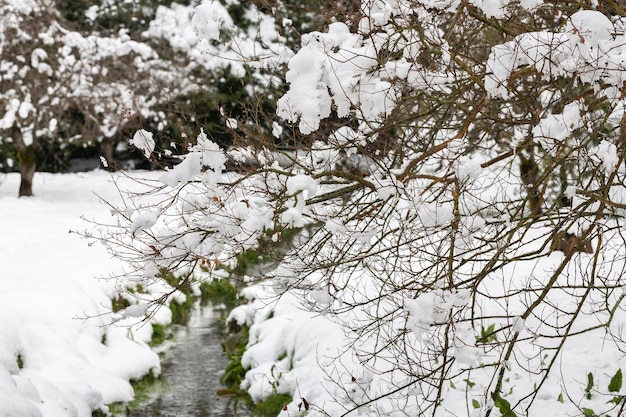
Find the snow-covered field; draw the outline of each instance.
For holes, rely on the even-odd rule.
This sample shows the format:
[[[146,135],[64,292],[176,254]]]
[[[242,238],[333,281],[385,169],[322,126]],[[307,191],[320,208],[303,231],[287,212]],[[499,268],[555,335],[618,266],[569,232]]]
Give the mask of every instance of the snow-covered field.
[[[95,192],[109,201],[117,201],[119,197],[108,172],[96,171],[82,174],[35,174],[34,190],[36,197],[17,199],[19,176],[15,174],[0,175],[0,417],[90,417],[92,411],[112,402],[130,400],[134,394],[128,380],[160,369],[158,356],[144,343],[150,336],[152,326],[144,326],[134,331],[123,325],[108,325],[113,317],[109,314],[116,284],[114,280],[97,279],[121,271],[120,262],[110,256],[102,245],[88,246],[88,241],[68,231],[86,229],[90,225],[79,218],[106,218],[109,212],[106,205],[101,204]]]

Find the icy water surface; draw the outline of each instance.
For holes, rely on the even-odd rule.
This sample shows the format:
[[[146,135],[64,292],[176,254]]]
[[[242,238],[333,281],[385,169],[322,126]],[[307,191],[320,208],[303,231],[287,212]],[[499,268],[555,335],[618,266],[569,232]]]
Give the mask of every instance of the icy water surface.
[[[152,400],[140,411],[131,411],[127,417],[230,417],[234,415],[227,405],[227,400],[216,395],[216,391],[222,388],[219,381],[219,374],[225,367],[228,361],[222,349],[222,342],[223,326],[218,313],[210,307],[198,307],[187,326],[177,326],[174,333],[177,344],[173,347],[168,349],[162,361],[162,373],[167,385],[166,392],[160,394]]]

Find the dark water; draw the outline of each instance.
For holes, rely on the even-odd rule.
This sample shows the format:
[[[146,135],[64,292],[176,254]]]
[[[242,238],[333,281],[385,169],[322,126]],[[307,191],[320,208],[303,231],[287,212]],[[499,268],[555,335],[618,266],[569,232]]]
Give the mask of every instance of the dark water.
[[[162,361],[162,373],[166,387],[164,391],[139,410],[128,413],[127,417],[233,417],[234,413],[229,408],[226,399],[217,396],[216,391],[222,388],[219,381],[219,373],[224,370],[228,360],[222,349],[223,326],[218,313],[210,307],[198,307],[187,326],[177,326],[174,333],[177,344],[167,350]]]

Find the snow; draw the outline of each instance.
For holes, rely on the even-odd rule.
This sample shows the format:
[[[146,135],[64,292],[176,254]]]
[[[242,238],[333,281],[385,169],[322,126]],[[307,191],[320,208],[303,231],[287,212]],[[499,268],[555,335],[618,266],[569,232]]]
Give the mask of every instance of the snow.
[[[138,304],[132,305],[126,308],[121,312],[122,318],[127,318],[131,317],[142,318],[144,317],[150,305],[146,303],[144,304]]]
[[[157,210],[151,210],[138,214],[132,221],[130,229],[132,233],[136,233],[137,231],[144,230],[148,229],[155,225],[161,213]]]
[[[507,6],[513,1],[507,0],[469,0],[473,5],[481,9],[485,16],[489,18],[495,17],[496,18],[501,18],[507,16]],[[544,2],[541,0],[523,0],[520,2],[520,6],[526,9],[531,10]]]
[[[360,103],[359,113],[366,120],[373,120],[390,114],[395,106],[396,87],[384,79],[384,75],[373,70],[377,65],[375,42],[364,39],[360,34],[351,34],[347,25],[339,22],[329,24],[328,33],[314,32],[302,36],[302,47],[289,62],[285,77],[290,86],[289,91],[278,100],[277,114],[286,121],[298,122],[299,129],[304,135],[319,129],[321,119],[327,118],[335,105],[338,117],[346,117],[355,103]]]
[[[605,386],[612,373],[626,365],[620,336],[626,317],[620,306],[624,266],[622,220],[597,213],[593,244],[599,247],[595,254],[548,251],[555,224],[532,223],[527,228],[512,215],[524,186],[510,161],[490,164],[487,154],[467,155],[468,135],[480,127],[471,126],[430,156],[410,149],[402,170],[389,166],[384,154],[376,160],[356,155],[358,145],[366,144],[395,108],[403,91],[452,94],[469,72],[451,58],[447,37],[428,8],[453,12],[462,2],[455,0],[412,2],[379,0],[363,2],[363,19],[349,25],[335,21],[323,32],[303,33],[297,54],[285,47],[273,19],[250,7],[245,17],[254,23],[244,30],[236,28],[225,6],[216,0],[160,8],[144,36],[166,38],[169,44],[209,70],[232,64],[232,74],[242,74],[244,62],[253,70],[287,63],[288,92],[278,99],[277,116],[298,126],[301,134],[314,133],[331,114],[354,121],[303,151],[295,152],[288,168],[271,163],[270,152],[259,155],[263,175],[249,174],[228,189],[224,153],[201,131],[196,144],[178,166],[155,176],[165,187],[156,187],[166,201],[172,194],[180,197],[171,204],[130,206],[116,218],[131,235],[121,241],[144,256],[145,267],[135,272],[148,282],[173,259],[214,262],[252,247],[270,234],[279,243],[282,226],[300,229],[300,253],[288,253],[269,280],[243,290],[249,301],[232,312],[231,319],[250,325],[250,341],[241,363],[250,367],[242,387],[258,402],[274,392],[291,394],[295,400],[280,415],[296,415],[304,402],[313,406],[307,415],[423,415],[432,404],[434,415],[486,415],[493,405],[493,388],[531,415],[577,415],[582,407],[610,413]],[[7,233],[0,248],[8,272],[0,290],[0,390],[0,400],[6,401],[9,415],[84,415],[110,401],[131,398],[129,379],[158,369],[158,360],[147,347],[150,325],[133,329],[131,338],[120,326],[152,314],[151,303],[137,303],[112,316],[101,315],[115,291],[114,283],[84,278],[121,271],[100,246],[87,249],[61,233],[81,213],[98,216],[104,212],[75,192],[105,184],[106,173],[92,173],[81,176],[37,176],[35,181],[48,181],[35,199],[21,200],[2,194]],[[513,136],[518,143],[529,137],[540,151],[556,158],[565,148],[580,149],[578,161],[586,185],[566,185],[565,194],[587,212],[600,206],[593,193],[596,170],[610,178],[621,161],[614,136],[579,147],[580,132],[593,129],[594,109],[585,107],[589,101],[563,94],[548,84],[550,80],[571,78],[614,106],[623,96],[625,37],[600,11],[580,10],[549,31],[523,33],[491,49],[487,62],[467,80],[486,70],[481,89],[511,117],[519,76],[529,72],[541,88],[536,118],[519,126]],[[64,35],[63,66],[70,69],[81,55],[118,57],[135,52],[138,69],[155,56],[153,50],[120,32],[119,39],[86,37],[72,31]],[[343,156],[365,173],[351,195],[358,204],[314,203],[334,191],[331,171]],[[34,110],[29,94],[8,89],[0,128],[30,117]],[[469,0],[487,19],[505,17],[518,5],[532,11],[540,0]],[[151,131],[138,130],[131,141],[149,158],[156,147]],[[621,183],[597,189],[613,202],[626,201]],[[48,72],[44,50],[34,50],[29,63],[40,73]],[[418,63],[426,44],[436,45],[435,66]],[[590,225],[581,217],[577,222],[555,219],[578,235]],[[429,129],[429,124],[417,119],[400,136],[410,144],[412,130]],[[445,117],[432,144],[453,137]],[[588,372],[595,373],[594,395],[584,391]],[[623,102],[610,118],[617,127],[623,116]],[[7,73],[24,75],[32,69],[6,66]],[[236,129],[239,122],[222,114],[227,128]],[[402,30],[406,23],[420,22],[420,30]],[[274,121],[271,133],[281,137],[283,127]],[[455,174],[455,189],[447,188],[449,174]],[[237,151],[242,157],[257,157],[243,148]],[[116,200],[115,188],[110,186],[107,200]],[[507,377],[494,386],[497,374]],[[16,188],[14,174],[6,182]],[[327,265],[311,272],[309,265]],[[332,148],[346,145],[345,153]]]
[[[228,118],[226,121],[226,126],[230,129],[237,129],[238,125],[238,123],[236,119],[232,118]]]
[[[276,138],[280,138],[283,132],[283,129],[281,125],[280,127],[280,124],[276,122],[273,122],[272,127],[272,135]]]
[[[225,169],[226,156],[217,144],[209,139],[204,131],[202,129],[197,138],[197,144],[191,149],[201,151],[202,164],[215,172],[220,173]]]
[[[220,40],[220,30],[223,26],[225,30],[232,30],[235,24],[225,8],[215,1],[211,1],[209,2],[204,2],[200,5],[196,7],[191,23],[200,38],[207,40]]]
[[[600,206],[593,193],[596,172],[612,176],[619,160],[615,137],[599,139],[585,135],[598,125],[592,101],[549,81],[568,79],[616,105],[624,79],[624,37],[600,12],[584,10],[562,18],[551,30],[523,33],[491,48],[487,61],[451,55],[454,30],[431,7],[453,12],[461,1],[410,2],[378,0],[363,2],[363,19],[349,24],[335,21],[324,31],[302,34],[300,49],[289,59],[285,78],[290,88],[278,101],[277,116],[297,126],[302,134],[314,133],[331,114],[352,120],[328,135],[330,141],[293,152],[293,163],[282,168],[257,158],[263,169],[233,181],[233,187],[220,189],[222,162],[214,145],[200,145],[161,180],[183,196],[169,206],[177,209],[179,229],[162,230],[177,241],[150,259],[150,263],[181,256],[204,260],[227,258],[239,250],[255,247],[260,236],[279,242],[282,227],[302,228],[294,239],[296,246],[269,275],[271,280],[246,288],[247,303],[233,311],[231,319],[250,324],[250,342],[241,362],[250,368],[242,385],[257,402],[276,391],[295,397],[281,415],[296,415],[304,398],[314,407],[306,415],[431,415],[499,415],[493,408],[495,396],[502,396],[529,415],[576,415],[583,406],[603,414],[611,411],[605,393],[607,377],[625,365],[619,338],[626,317],[620,307],[624,265],[622,221],[597,212],[594,221],[564,207],[546,222],[525,220],[523,198],[526,187],[515,160],[517,148],[506,143],[510,134],[519,146],[528,139],[544,170],[563,156],[575,161],[571,180],[559,178],[576,207],[588,212]],[[332,172],[339,158],[354,155],[359,145],[372,141],[398,103],[411,104],[398,98],[408,90],[417,98],[464,92],[467,81],[502,108],[502,116],[518,126],[497,141],[477,123],[486,112],[478,105],[473,116],[464,109],[473,101],[457,94],[461,109],[402,125],[398,132],[406,162],[401,169],[384,155],[358,160],[352,166],[368,166],[354,179],[339,175],[354,191],[341,203],[323,199],[338,181]],[[208,54],[225,58],[234,53],[256,69],[267,62],[286,63],[273,41],[280,40],[270,18],[258,22],[255,34],[267,40],[271,58],[265,61],[249,52],[254,43],[243,42],[218,2],[202,2],[191,22]],[[558,238],[555,223],[567,233],[589,232],[597,253],[567,253],[548,249]],[[481,17],[503,19],[519,5],[532,11],[542,1],[471,0]],[[524,81],[534,80],[538,89],[532,116],[517,120],[516,95],[527,91]],[[621,184],[599,188],[604,199],[623,200]],[[411,148],[425,137],[432,141],[433,154]],[[589,372],[596,373],[593,396],[585,392],[584,379]],[[556,204],[551,182],[545,179],[546,205]],[[429,46],[436,46],[437,56],[418,62]],[[230,49],[219,41],[225,31],[233,41]],[[349,147],[344,153],[332,148],[337,144]],[[280,125],[274,124],[273,135],[281,136]],[[197,230],[210,232],[202,242]],[[459,129],[458,123],[468,116],[467,126]],[[610,118],[619,124],[623,111]]]
[[[248,287],[245,293],[248,302],[232,311],[230,319],[250,325],[250,341],[241,363],[250,368],[242,385],[251,395],[254,401],[260,401],[274,392],[291,394],[294,399],[279,415],[286,417],[298,413],[303,397],[311,407],[308,416],[344,415],[355,403],[383,395],[375,404],[363,406],[357,415],[369,416],[390,415],[416,415],[421,407],[413,401],[421,394],[406,388],[397,396],[388,393],[407,383],[390,368],[386,371],[384,348],[370,362],[361,355],[376,344],[374,338],[359,341],[360,345],[354,345],[354,340],[346,324],[354,326],[367,312],[365,306],[345,317],[325,315],[323,310],[316,312],[303,302],[303,296],[317,302],[318,293],[330,294],[328,287],[309,295],[290,289],[277,298],[276,282],[268,281]],[[598,410],[607,409],[606,400],[614,397],[603,394],[612,375],[626,365],[618,343],[613,343],[602,327],[594,331],[571,337],[562,353],[558,369],[542,387],[528,414],[552,416],[574,415],[577,406]],[[449,314],[472,302],[469,291],[455,292],[436,290],[402,302],[407,316],[405,325],[417,345],[427,344],[434,338],[434,323],[445,321]],[[475,412],[484,411],[492,404],[484,399],[490,383],[490,374],[479,367],[471,373],[471,379],[452,378],[442,402],[442,412],[436,415],[465,415],[466,398],[475,398],[479,405]],[[488,279],[483,289],[493,295],[530,287],[529,277],[551,270],[561,261],[562,255],[553,253],[534,260],[517,264],[503,271],[503,279]],[[537,360],[550,361],[549,351],[536,352],[530,343],[520,342],[517,361],[512,360],[501,363],[510,377],[505,382],[506,397],[516,398],[516,393],[531,392],[536,388],[523,367]],[[453,356],[459,369],[488,361],[489,353],[475,340],[481,333],[467,323],[454,323]],[[508,320],[507,332],[520,335],[521,341],[542,333],[543,325],[535,315],[525,319],[519,315],[512,315]],[[553,309],[567,309],[576,305],[568,291],[552,290],[549,295]],[[365,290],[374,283],[363,270],[351,276],[351,284],[357,292]],[[587,397],[585,389],[587,373],[592,373],[595,381],[592,395]],[[626,314],[619,309],[611,327],[618,329],[623,325]],[[601,318],[590,314],[579,327],[591,326]],[[589,265],[589,254],[577,254],[576,264]],[[574,406],[558,399],[560,395],[568,395],[577,402]],[[614,254],[606,253],[607,262],[620,273],[621,268],[611,260]],[[321,304],[340,303],[335,295],[323,299]],[[512,306],[510,312],[523,311],[523,300]],[[549,323],[554,312],[545,310],[542,318]],[[495,317],[498,308],[495,302],[491,307]],[[394,326],[403,326],[404,320],[399,320]],[[382,303],[375,308],[384,308]],[[571,276],[566,272],[564,278]]]
[[[186,183],[201,172],[202,166],[201,155],[194,153],[187,157],[179,164],[172,169],[168,170],[159,177],[159,179],[162,183],[174,188],[180,183]]]
[[[582,10],[573,14],[568,20],[564,31],[578,36],[580,41],[589,48],[600,45],[604,41],[611,38],[615,30],[613,23],[602,12],[591,10]]]
[[[290,227],[295,228],[301,228],[306,224],[305,220],[302,215],[301,211],[294,207],[288,209],[281,214],[281,223]]]
[[[137,148],[142,151],[146,158],[150,158],[151,155],[155,148],[155,143],[152,133],[143,129],[138,129],[135,133],[130,143]]]
[[[289,178],[286,183],[287,193],[292,195],[301,191],[307,191],[305,198],[313,197],[316,194],[318,186],[316,181],[311,177],[307,175],[299,174]]]
[[[619,162],[619,158],[616,146],[612,143],[606,140],[602,140],[598,145],[590,149],[589,154],[592,159],[600,163],[601,166],[607,175],[611,174]]]
[[[624,35],[614,36],[618,31],[612,22],[601,12],[590,10],[581,10],[570,16],[562,32],[532,32],[520,34],[513,40],[493,47],[487,63],[487,74],[485,78],[485,87],[492,96],[507,98],[512,93],[508,89],[508,80],[515,70],[523,66],[533,67],[548,80],[564,75],[578,75],[583,83],[590,83],[599,91],[603,91],[605,96],[616,103],[620,97],[617,92],[624,80]]]
[[[143,33],[145,37],[161,38],[175,48],[189,55],[194,65],[202,65],[203,69],[228,68],[232,74],[243,77],[247,74],[244,62],[255,68],[265,68],[286,62],[294,53],[284,45],[284,40],[277,31],[274,17],[258,11],[255,6],[247,6],[245,18],[254,23],[246,29],[237,28],[228,11],[228,6],[216,0],[204,0],[188,6],[173,4],[169,7],[160,6],[148,30]],[[229,39],[233,42],[223,42],[224,38]],[[174,26],[177,31],[171,31]]]
[[[506,214],[521,185],[519,175],[494,164],[482,169],[480,156],[456,157],[464,149],[455,142],[447,152],[456,158],[448,161],[459,179],[458,204],[450,199],[431,199],[420,181],[398,182],[392,173],[376,170],[365,178],[374,187],[356,196],[380,213],[362,222],[361,212],[347,214],[345,206],[318,208],[305,205],[305,198],[326,193],[328,184],[298,170],[272,172],[258,181],[247,176],[237,179],[225,177],[243,188],[234,188],[215,201],[201,187],[183,196],[180,218],[214,234],[204,242],[193,241],[193,232],[182,236],[185,257],[191,253],[218,259],[224,246],[201,247],[211,238],[247,249],[274,227],[274,213],[279,213],[281,224],[300,229],[319,215],[328,232],[303,230],[298,237],[303,245],[288,253],[268,281],[248,287],[244,293],[249,301],[232,312],[231,319],[250,325],[250,341],[241,363],[250,368],[242,385],[257,402],[276,392],[290,394],[294,399],[281,416],[297,414],[303,398],[313,406],[308,415],[343,415],[360,401],[367,403],[358,411],[363,415],[420,415],[429,399],[426,389],[434,382],[411,382],[418,372],[436,372],[442,360],[451,360],[438,415],[464,415],[470,399],[477,401],[476,416],[492,407],[493,372],[503,371],[502,395],[535,413],[551,416],[574,415],[578,406],[608,411],[606,388],[610,376],[626,364],[620,354],[621,342],[610,338],[619,335],[626,316],[620,307],[621,277],[625,268],[620,224],[612,218],[597,224],[603,231],[589,243],[605,242],[597,254],[575,253],[557,274],[566,254],[548,249],[555,225],[538,222],[521,231],[511,230],[510,240],[517,243],[509,248],[500,240],[517,220]],[[546,144],[568,140],[561,130],[581,127],[581,104],[574,102],[540,120]],[[475,280],[484,265],[480,259],[465,263],[474,250],[489,252],[501,247],[509,260],[527,252],[533,256],[504,263],[479,280]],[[448,288],[430,277],[444,260],[457,264],[453,278],[472,281],[471,288]],[[617,149],[607,140],[590,149],[586,162],[615,168]],[[516,338],[512,357],[505,357],[490,345],[490,337],[502,342]],[[257,191],[260,183],[284,197],[284,206],[274,206]],[[195,148],[173,172],[190,160],[199,162],[213,146],[209,143]],[[205,156],[217,173],[223,164],[215,148]],[[588,399],[583,382],[589,372],[595,374],[594,394]],[[293,159],[317,162],[317,146]],[[445,356],[437,354],[442,332],[449,334]],[[581,219],[568,230],[579,235],[590,225]],[[552,372],[536,386],[544,367],[554,359]],[[539,309],[529,308],[542,290],[546,294]],[[621,185],[612,188],[612,202],[622,198]],[[190,179],[202,174],[197,162],[195,172],[180,168]],[[391,244],[383,234],[396,228],[400,231]],[[588,286],[589,276],[602,281],[603,289]],[[567,186],[566,195],[583,199],[574,186]],[[571,329],[566,326],[576,308],[581,308]],[[364,259],[341,265],[341,256]],[[415,243],[395,245],[395,239],[415,239]],[[305,266],[335,264],[312,272]],[[564,347],[556,356],[552,352],[561,341]],[[489,233],[503,227],[494,239]],[[607,323],[608,309],[615,316]],[[454,248],[454,258],[444,258]],[[455,222],[454,232],[446,227]],[[447,245],[450,234],[455,240]],[[573,332],[564,339],[563,332]]]
[[[192,152],[185,157],[182,162],[173,168],[167,171],[159,177],[160,181],[172,188],[176,187],[180,183],[185,183],[201,173],[203,167],[209,168],[204,173],[203,177],[204,183],[214,189],[221,174],[225,169],[226,157],[224,153],[217,144],[209,139],[202,129],[197,138],[197,144],[190,148]]]
[[[535,140],[547,151],[551,150],[555,147],[556,143],[567,139],[574,130],[584,126],[584,121],[581,115],[585,110],[585,106],[580,103],[575,101],[566,105],[561,114],[549,114],[542,118],[539,122],[532,130]]]
[[[18,173],[0,176],[0,261],[3,270],[0,279],[0,409],[1,417],[90,417],[92,411],[112,402],[130,400],[134,393],[128,381],[150,372],[160,373],[159,357],[144,343],[150,338],[151,326],[128,327],[138,319],[110,323],[118,319],[110,314],[111,298],[116,295],[116,280],[98,279],[120,272],[121,264],[110,256],[102,245],[89,246],[87,241],[68,231],[86,229],[89,225],[80,218],[109,218],[108,207],[100,202],[94,191],[113,202],[120,198],[109,174],[99,171],[82,174],[36,174],[34,180],[35,197],[17,199]],[[142,316],[148,306],[130,306],[123,314],[129,317]]]

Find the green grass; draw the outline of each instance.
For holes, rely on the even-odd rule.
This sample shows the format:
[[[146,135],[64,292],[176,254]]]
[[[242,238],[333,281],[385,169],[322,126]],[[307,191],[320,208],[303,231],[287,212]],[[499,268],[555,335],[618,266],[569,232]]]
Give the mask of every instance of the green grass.
[[[111,306],[112,312],[117,312],[123,310],[131,305],[131,303],[125,298],[120,295],[117,295],[116,297],[111,300]]]
[[[150,347],[155,347],[159,346],[164,343],[164,342],[173,338],[173,334],[169,330],[168,326],[162,324],[156,323],[152,323],[152,328],[153,330],[151,339],[149,343],[148,343]]]
[[[143,409],[146,403],[153,397],[159,394],[167,391],[167,384],[165,380],[159,376],[156,376],[151,372],[140,379],[132,380],[130,382],[134,390],[135,395],[132,401],[125,403],[114,403],[109,405],[109,411],[112,416],[125,416],[131,412]],[[100,417],[100,414],[93,414],[94,417]]]
[[[181,303],[174,301],[170,301],[169,307],[172,313],[172,324],[186,325],[189,322],[195,302],[193,297],[187,295],[185,302]]]
[[[241,362],[242,357],[245,352],[249,337],[248,328],[247,326],[243,326],[236,332],[231,332],[225,339],[223,346],[224,350],[230,361],[220,379],[221,383],[228,387],[234,388],[239,386],[244,379],[247,368],[244,368]]]
[[[237,291],[234,287],[229,279],[224,278],[222,279],[214,279],[210,281],[203,281],[200,285],[201,297],[201,301],[204,306],[210,303],[216,306],[224,305],[229,311],[241,303]]]
[[[292,397],[285,394],[273,393],[265,399],[256,404],[252,412],[251,416],[256,417],[276,417],[285,406],[292,401]]]

